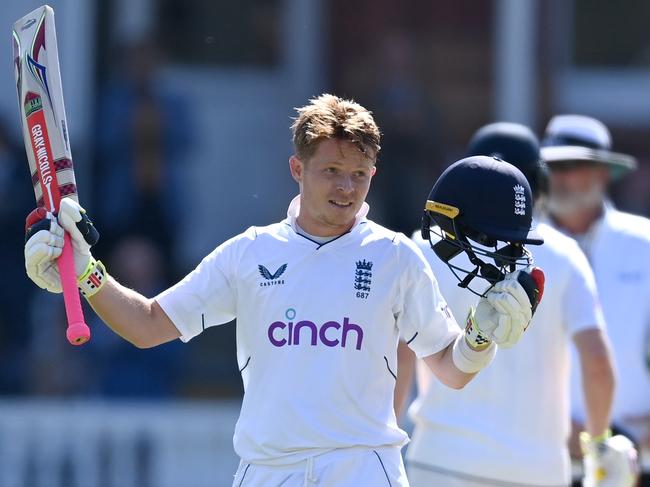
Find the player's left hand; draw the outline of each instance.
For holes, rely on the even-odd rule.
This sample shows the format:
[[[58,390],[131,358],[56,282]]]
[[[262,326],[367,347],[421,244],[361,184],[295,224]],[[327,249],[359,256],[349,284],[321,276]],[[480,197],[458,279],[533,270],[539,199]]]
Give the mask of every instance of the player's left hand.
[[[592,438],[588,433],[584,432],[579,436],[583,453],[584,478],[582,487],[631,487],[635,485],[639,474],[637,451],[631,441],[623,435],[610,436],[609,432],[601,438]]]
[[[508,348],[517,343],[529,325],[533,313],[530,298],[518,280],[519,273],[524,271],[516,271],[505,276],[503,280],[496,283],[479,302],[472,318],[477,331],[486,338],[497,343],[500,347]]]

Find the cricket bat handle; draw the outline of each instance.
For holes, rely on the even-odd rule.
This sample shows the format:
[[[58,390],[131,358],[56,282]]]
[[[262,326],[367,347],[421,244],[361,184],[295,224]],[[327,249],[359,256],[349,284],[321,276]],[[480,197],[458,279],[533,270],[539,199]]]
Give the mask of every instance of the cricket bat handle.
[[[73,345],[81,345],[87,342],[90,338],[90,330],[85,322],[81,305],[80,297],[77,285],[77,279],[74,264],[74,258],[71,240],[68,232],[65,232],[62,252],[57,262],[62,284],[65,307],[68,325],[67,324],[66,336],[69,342]]]

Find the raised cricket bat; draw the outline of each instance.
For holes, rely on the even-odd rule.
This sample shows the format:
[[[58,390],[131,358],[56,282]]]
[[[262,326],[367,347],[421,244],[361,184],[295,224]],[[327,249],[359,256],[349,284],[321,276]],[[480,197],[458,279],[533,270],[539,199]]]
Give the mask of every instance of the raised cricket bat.
[[[77,199],[77,192],[69,142],[60,75],[56,33],[53,8],[45,5],[34,10],[17,21],[13,27],[13,52],[16,83],[24,139],[37,206],[42,207],[51,212],[58,211],[60,199],[64,197]],[[80,345],[90,340],[90,331],[84,320],[77,284],[70,236],[66,231],[62,253],[57,262],[61,278],[68,325],[66,335],[69,342],[74,345]]]

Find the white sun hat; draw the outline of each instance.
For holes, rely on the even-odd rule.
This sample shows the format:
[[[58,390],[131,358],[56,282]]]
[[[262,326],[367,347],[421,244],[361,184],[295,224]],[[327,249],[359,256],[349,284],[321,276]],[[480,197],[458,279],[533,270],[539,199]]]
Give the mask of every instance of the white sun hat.
[[[610,132],[604,124],[597,119],[581,115],[557,115],[552,118],[547,126],[542,142],[541,157],[551,169],[578,163],[591,163],[605,165],[609,167],[611,175],[615,179],[637,168],[637,160],[632,156],[611,151],[612,144]]]

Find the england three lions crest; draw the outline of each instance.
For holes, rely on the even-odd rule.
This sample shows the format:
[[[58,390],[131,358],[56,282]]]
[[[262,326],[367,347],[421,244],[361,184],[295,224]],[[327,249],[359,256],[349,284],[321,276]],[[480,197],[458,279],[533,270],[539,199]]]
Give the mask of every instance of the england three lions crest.
[[[356,268],[354,278],[354,288],[357,292],[357,297],[367,298],[368,294],[371,289],[372,272],[373,262],[364,260],[356,261]]]
[[[519,215],[525,215],[526,211],[526,199],[525,190],[522,185],[517,184],[513,187],[515,195],[514,196],[514,214]]]

